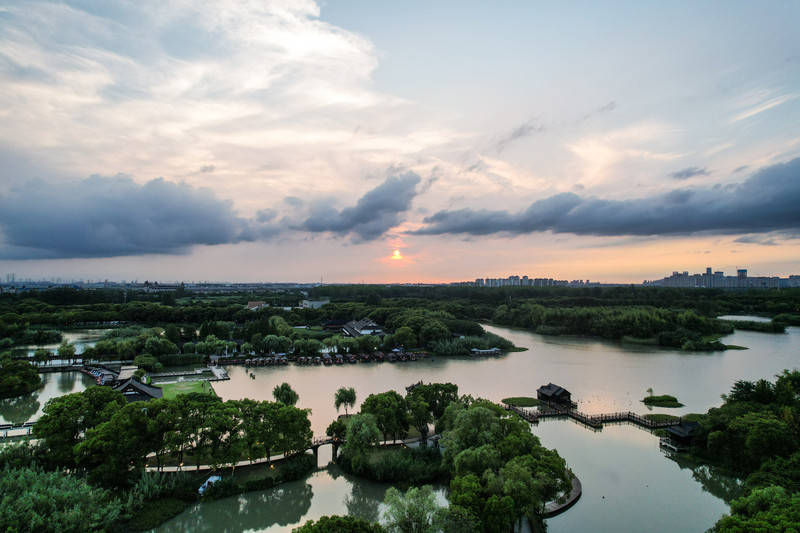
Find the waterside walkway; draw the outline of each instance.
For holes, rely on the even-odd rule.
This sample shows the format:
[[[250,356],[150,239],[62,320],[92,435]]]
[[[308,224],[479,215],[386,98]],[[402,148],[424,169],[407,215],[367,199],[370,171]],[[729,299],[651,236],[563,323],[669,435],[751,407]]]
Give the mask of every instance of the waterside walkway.
[[[579,499],[582,493],[582,486],[580,480],[574,474],[570,473],[571,479],[571,491],[561,499],[555,500],[546,504],[542,516],[544,518],[550,518],[558,515],[564,512],[573,506]]]
[[[529,409],[512,406],[504,405],[505,409],[513,411],[528,422],[536,424],[539,420],[544,418],[567,417],[593,429],[602,429],[603,424],[610,423],[628,422],[646,429],[663,429],[681,424],[682,418],[679,417],[668,421],[655,421],[629,411],[604,414],[590,415],[581,412],[573,408],[569,408],[555,404],[548,404],[547,406],[536,409]]]

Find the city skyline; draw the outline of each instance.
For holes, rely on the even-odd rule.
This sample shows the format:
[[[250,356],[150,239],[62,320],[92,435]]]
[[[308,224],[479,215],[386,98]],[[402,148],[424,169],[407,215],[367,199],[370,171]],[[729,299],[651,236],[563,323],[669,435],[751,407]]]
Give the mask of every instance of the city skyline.
[[[350,0],[252,3],[233,1],[210,3],[8,2],[0,7],[0,105],[4,110],[0,144],[0,272],[33,278],[266,280],[344,283],[442,283],[525,271],[530,276],[637,283],[679,270],[701,271],[710,263],[727,272],[746,264],[750,271],[783,277],[800,272],[800,77],[798,3],[776,3],[768,11],[748,2],[591,5],[509,3],[500,7],[477,3],[411,3],[401,6]]]
[[[781,288],[800,287],[800,274],[791,274],[783,277],[776,275],[749,272],[747,268],[737,268],[734,275],[726,275],[725,271],[706,267],[704,272],[692,273],[684,271],[673,270],[671,275],[656,279],[645,279],[638,282],[611,282],[606,280],[585,278],[573,279],[561,279],[546,275],[542,277],[530,276],[526,274],[513,274],[505,276],[477,278],[465,281],[453,280],[431,283],[407,281],[403,282],[375,283],[377,285],[462,285],[484,287],[526,286],[535,287],[590,287],[620,285],[633,285],[696,288],[725,288],[730,289],[753,288]],[[189,289],[210,286],[223,286],[228,285],[242,288],[275,285],[318,286],[344,284],[364,284],[364,282],[354,282],[344,283],[302,280],[257,280],[235,281],[221,279],[211,280],[183,279],[115,279],[106,277],[92,278],[63,278],[58,276],[39,278],[17,277],[16,273],[8,273],[0,278],[0,287],[24,287],[28,284],[35,288],[45,288],[49,286],[65,286],[74,285],[86,288],[109,287],[119,287],[170,286],[174,288],[183,283]]]

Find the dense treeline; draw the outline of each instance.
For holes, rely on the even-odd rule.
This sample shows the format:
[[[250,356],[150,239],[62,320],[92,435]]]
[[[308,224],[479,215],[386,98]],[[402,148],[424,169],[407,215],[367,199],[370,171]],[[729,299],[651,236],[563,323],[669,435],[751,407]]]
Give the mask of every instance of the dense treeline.
[[[800,370],[782,372],[774,383],[766,380],[736,382],[720,407],[711,409],[704,415],[693,415],[700,424],[700,432],[694,439],[691,453],[708,462],[726,467],[746,478],[745,486],[752,492],[731,504],[731,515],[720,520],[713,530],[719,533],[742,533],[750,531],[793,531],[786,526],[796,527],[800,518],[798,504],[800,500]]]
[[[204,341],[210,334],[223,341],[251,341],[256,333],[320,341],[325,340],[327,332],[310,330],[301,333],[291,331],[293,326],[322,324],[328,321],[344,321],[369,317],[396,334],[402,328],[399,344],[431,348],[441,341],[441,353],[464,353],[472,347],[483,347],[485,343],[470,341],[476,337],[486,339],[478,321],[495,319],[499,323],[539,328],[544,332],[568,331],[614,338],[625,336],[648,338],[665,331],[674,332],[680,324],[677,315],[685,310],[705,318],[731,313],[775,316],[772,326],[752,326],[761,330],[780,331],[780,324],[800,324],[800,290],[762,291],[728,291],[709,289],[681,289],[641,287],[585,288],[553,288],[510,287],[493,289],[468,287],[356,286],[325,286],[312,289],[312,295],[332,297],[332,302],[319,309],[285,309],[278,307],[249,311],[243,305],[253,294],[230,295],[223,298],[161,298],[157,301],[129,300],[125,303],[113,297],[88,296],[96,291],[56,290],[0,297],[0,344],[40,344],[59,341],[59,333],[51,328],[69,328],[88,324],[133,323],[147,325],[175,326],[180,333],[177,339],[168,339],[180,347],[182,343]],[[694,321],[703,331],[691,328],[657,339],[660,344],[679,347],[691,341],[697,349],[720,348],[703,341],[703,335],[726,333],[729,327],[712,323],[713,327]],[[298,293],[269,293],[261,299],[296,303],[303,296]],[[528,314],[531,307],[543,308],[546,320],[542,323],[516,315]],[[267,323],[275,317],[281,317],[288,329],[277,331]],[[466,342],[446,344],[454,336],[468,338]],[[217,331],[212,327],[204,329],[203,325],[225,324]],[[658,330],[664,320],[669,324],[667,329]],[[560,316],[549,313],[555,310],[564,310]]]
[[[92,387],[81,393],[75,393],[48,400],[42,416],[34,425],[34,433],[40,441],[43,464],[51,468],[64,468],[85,473],[90,481],[104,487],[125,487],[133,483],[141,476],[149,454],[155,454],[157,465],[161,466],[164,457],[171,456],[181,465],[190,455],[196,465],[206,463],[217,467],[232,465],[243,459],[265,457],[277,452],[295,452],[305,450],[312,439],[308,411],[278,402],[222,401],[215,396],[198,394],[181,395],[171,400],[161,399],[128,404],[120,393],[107,387]]]
[[[649,340],[654,344],[690,350],[725,350],[725,346],[713,337],[733,332],[733,325],[729,322],[702,316],[692,311],[679,311],[649,307],[584,307],[548,308],[538,304],[523,301],[516,305],[500,305],[493,316],[493,321],[505,325],[528,328],[543,334],[572,334],[596,336],[611,339],[621,339],[625,337],[642,340]]]

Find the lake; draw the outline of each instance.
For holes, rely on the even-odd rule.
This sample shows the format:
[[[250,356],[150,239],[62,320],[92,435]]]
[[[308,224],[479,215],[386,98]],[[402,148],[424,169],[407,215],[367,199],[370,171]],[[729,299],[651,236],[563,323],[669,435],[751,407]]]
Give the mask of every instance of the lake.
[[[789,328],[784,335],[739,331],[724,338],[724,343],[746,346],[750,349],[695,353],[572,337],[545,337],[525,331],[486,326],[490,330],[529,350],[486,359],[436,358],[404,363],[373,363],[324,367],[294,365],[256,368],[228,367],[230,381],[213,383],[216,391],[224,399],[250,398],[268,400],[274,387],[286,380],[300,395],[299,406],[312,409],[311,421],[314,434],[320,436],[337,413],[332,403],[335,390],[343,385],[356,388],[359,404],[368,394],[393,389],[405,394],[405,387],[420,380],[458,383],[460,392],[498,401],[507,396],[534,396],[537,387],[552,381],[570,390],[580,409],[590,413],[624,410],[673,413],[702,412],[721,403],[721,397],[737,379],[772,378],[784,369],[800,367],[800,328]],[[705,531],[728,509],[725,499],[736,495],[737,481],[710,470],[681,465],[663,455],[656,436],[630,425],[611,425],[596,433],[569,421],[547,421],[531,428],[547,447],[556,448],[583,483],[584,495],[574,508],[548,521],[549,532],[594,531],[600,532]],[[333,466],[294,484],[197,505],[158,528],[158,532],[200,530],[198,517],[216,524],[216,531],[284,532],[320,515],[352,513],[374,519],[374,501],[380,501],[387,486],[344,476]],[[649,387],[656,394],[673,394],[686,406],[680,409],[648,408],[640,402]],[[364,494],[373,494],[368,513],[363,515],[351,501],[369,499]],[[327,464],[326,452],[320,452],[320,465]],[[292,515],[282,514],[284,508],[292,508]]]

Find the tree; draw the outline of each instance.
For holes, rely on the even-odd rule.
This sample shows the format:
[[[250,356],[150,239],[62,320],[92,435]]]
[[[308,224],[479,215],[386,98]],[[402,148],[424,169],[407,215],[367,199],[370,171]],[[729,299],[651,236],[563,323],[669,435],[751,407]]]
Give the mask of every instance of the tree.
[[[451,503],[448,507],[443,508],[439,511],[438,520],[442,533],[478,533],[480,530],[480,525],[476,516],[463,507]]]
[[[367,414],[372,414],[375,418],[377,425],[381,431],[385,441],[390,435],[395,441],[398,437],[402,438],[406,435],[409,425],[409,419],[405,399],[395,391],[389,391],[382,393],[369,395],[365,401],[361,404],[361,412]]]
[[[57,351],[59,358],[63,360],[67,360],[71,363],[75,356],[75,346],[65,341],[58,347]]]
[[[74,450],[78,465],[87,472],[89,481],[107,487],[125,487],[144,470],[147,455],[151,450],[151,443],[147,433],[148,417],[146,405],[142,401],[128,404],[115,412],[111,419],[87,430],[84,439],[76,445]]]
[[[338,413],[340,407],[344,405],[346,416],[348,413],[348,407],[352,408],[356,402],[356,393],[354,388],[350,387],[349,388],[341,387],[335,392],[335,407]]]
[[[448,328],[438,320],[433,320],[428,322],[420,328],[419,335],[419,342],[426,346],[430,346],[439,341],[451,338],[451,334]]]
[[[376,336],[372,335],[363,335],[355,339],[359,351],[369,353],[374,352],[376,348],[380,345],[380,338]]]
[[[38,363],[45,363],[50,359],[50,354],[48,350],[42,348],[35,350],[34,355],[34,360]]]
[[[773,486],[754,490],[747,496],[731,502],[731,515],[723,516],[711,530],[715,533],[744,533],[759,532],[792,533],[797,532],[797,526],[800,522],[800,492],[790,496],[784,488]]]
[[[158,359],[152,355],[148,354],[144,354],[134,357],[134,365],[146,371],[152,371],[157,363],[158,365]]]
[[[226,402],[219,402],[211,405],[204,429],[206,433],[205,439],[209,442],[209,454],[210,464],[215,468],[229,463],[235,473],[235,464],[239,459],[244,443],[241,433],[241,412],[236,401],[228,401]]]
[[[343,337],[339,342],[339,347],[347,353],[351,353],[357,349],[358,344],[356,339],[349,337]]]
[[[164,335],[168,340],[174,344],[178,344],[181,340],[181,330],[175,324],[170,324],[165,327]]]
[[[351,516],[322,516],[316,522],[312,520],[307,521],[303,526],[293,529],[291,533],[384,533],[386,530],[379,524],[373,523]]]
[[[375,445],[380,441],[381,435],[374,416],[370,414],[358,414],[348,419],[345,444],[343,448],[343,453],[353,456],[358,455]]]
[[[275,400],[286,405],[294,406],[297,402],[299,398],[298,394],[294,391],[288,383],[284,382],[273,389],[273,396]]]
[[[420,433],[423,444],[426,442],[428,431],[428,424],[434,420],[428,403],[419,397],[411,397],[407,402],[410,420],[413,425]]]
[[[310,426],[309,414],[311,410],[305,409],[300,409],[291,405],[281,405],[277,413],[276,429],[278,430],[278,445],[284,454],[289,453],[301,452],[310,446],[313,436]]]
[[[5,353],[0,359],[0,398],[7,398],[19,396],[29,393],[42,386],[42,381],[36,369],[29,362],[20,360],[14,360]]]
[[[326,430],[326,435],[335,439],[340,440],[344,440],[346,436],[347,426],[342,420],[338,419],[331,422]]]
[[[419,398],[428,403],[432,414],[434,418],[438,419],[443,416],[445,410],[449,404],[458,400],[458,386],[451,383],[432,383],[417,385],[407,394],[406,399]]]
[[[66,474],[62,471],[45,472],[29,468],[17,468],[0,470],[0,495],[2,495],[3,509],[0,513],[0,531],[30,531],[49,532],[72,531],[111,531],[122,511],[122,505],[106,491],[92,487],[84,479]]]
[[[260,402],[255,408],[255,418],[251,419],[244,418],[244,422],[245,440],[253,442],[261,447],[267,460],[267,468],[271,463],[270,459],[272,451],[276,449],[281,443],[279,427],[279,411],[282,404],[270,402]]]
[[[40,439],[48,451],[47,457],[56,465],[67,468],[75,467],[75,460],[73,450],[82,439],[86,431],[111,419],[114,414],[127,404],[121,393],[108,387],[91,387],[80,393],[75,393],[53,398],[46,403],[43,409],[43,414],[37,421],[34,427],[34,435]]]
[[[397,345],[403,346],[407,348],[411,348],[417,345],[417,340],[413,330],[409,327],[404,326],[397,329],[393,336],[394,343]]]
[[[440,508],[436,501],[436,497],[431,486],[427,485],[422,487],[412,487],[404,494],[394,487],[390,487],[386,493],[384,501],[386,508],[383,517],[386,523],[385,529],[391,533],[437,533],[440,529],[438,521]]]

